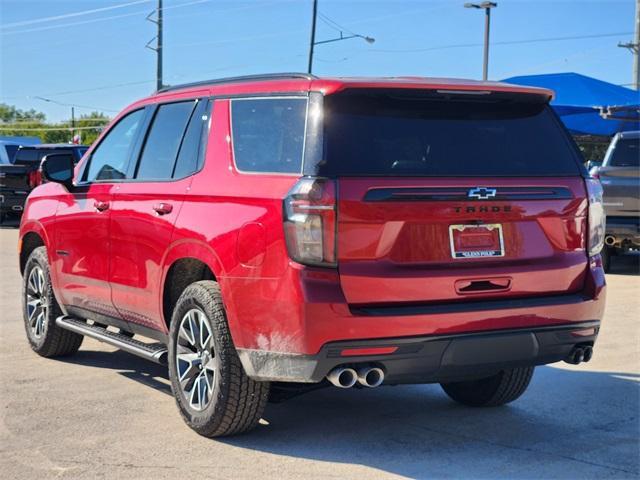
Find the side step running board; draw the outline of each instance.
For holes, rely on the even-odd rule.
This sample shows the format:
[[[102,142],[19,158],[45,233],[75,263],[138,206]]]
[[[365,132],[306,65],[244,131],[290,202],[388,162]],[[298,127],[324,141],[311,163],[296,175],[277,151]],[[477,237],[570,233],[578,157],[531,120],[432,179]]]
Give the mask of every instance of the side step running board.
[[[129,353],[160,364],[167,364],[167,349],[165,345],[159,344],[147,344],[119,333],[109,331],[102,327],[95,325],[89,325],[83,320],[64,315],[56,319],[56,324],[62,328],[82,335],[87,336],[114,346]]]

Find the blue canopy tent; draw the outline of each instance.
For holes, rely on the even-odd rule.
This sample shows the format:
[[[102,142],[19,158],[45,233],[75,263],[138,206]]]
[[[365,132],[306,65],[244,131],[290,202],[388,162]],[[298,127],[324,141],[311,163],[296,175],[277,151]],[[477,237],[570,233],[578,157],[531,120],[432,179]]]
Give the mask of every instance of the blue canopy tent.
[[[611,136],[620,131],[640,130],[640,92],[582,75],[575,73],[549,74],[513,77],[502,80],[509,83],[547,88],[555,91],[556,95],[551,104],[567,128],[575,135],[586,135]]]

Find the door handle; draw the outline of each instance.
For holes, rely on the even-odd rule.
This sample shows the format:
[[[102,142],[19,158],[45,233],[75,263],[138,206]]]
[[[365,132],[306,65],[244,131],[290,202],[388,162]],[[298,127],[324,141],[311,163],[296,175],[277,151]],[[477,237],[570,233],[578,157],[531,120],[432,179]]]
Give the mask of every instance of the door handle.
[[[102,212],[108,209],[109,207],[109,202],[105,201],[95,201],[94,204],[95,209],[99,212]]]
[[[171,212],[173,208],[171,204],[162,202],[157,204],[153,205],[153,210],[159,215],[163,215],[167,214]]]

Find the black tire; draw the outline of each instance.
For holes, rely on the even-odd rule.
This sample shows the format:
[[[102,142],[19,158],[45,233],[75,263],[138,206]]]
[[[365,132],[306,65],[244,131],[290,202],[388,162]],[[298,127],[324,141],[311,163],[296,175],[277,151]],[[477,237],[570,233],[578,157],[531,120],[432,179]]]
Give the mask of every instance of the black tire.
[[[218,284],[213,281],[199,281],[188,286],[177,301],[172,317],[169,338],[169,372],[173,393],[180,412],[187,425],[201,435],[208,437],[228,436],[243,433],[256,427],[264,411],[269,395],[269,382],[256,382],[246,376],[232,341]],[[211,329],[211,339],[207,341],[198,340],[190,343],[189,337],[202,339],[198,332]],[[189,315],[195,315],[197,319],[194,323],[208,322],[196,329],[189,327]],[[177,353],[183,358],[190,355],[195,358],[188,361],[178,360]],[[200,388],[211,392],[201,399]],[[181,324],[186,321],[185,330],[181,332]],[[194,397],[196,388],[198,393],[196,403]],[[212,372],[210,380],[207,371]],[[199,312],[203,313],[205,318],[201,317]],[[205,368],[211,364],[211,369]],[[181,375],[184,379],[181,385]],[[210,355],[202,352],[209,351]]]
[[[81,345],[84,337],[73,332],[58,327],[55,322],[56,318],[63,314],[54,296],[51,284],[46,247],[37,247],[30,255],[26,263],[23,278],[23,288],[22,295],[24,324],[28,340],[31,347],[35,352],[44,357],[54,357],[71,355],[77,352]],[[41,281],[36,284],[30,283],[40,277],[38,273],[42,274]]]
[[[534,367],[524,367],[514,369],[504,370],[493,376],[483,379],[468,381],[448,383],[442,383],[441,386],[448,396],[457,402],[468,406],[479,407],[488,407],[504,405],[513,401],[520,397],[526,390],[533,375]]]
[[[613,253],[612,248],[608,246],[604,245],[601,251],[601,255],[603,267],[605,273],[609,273],[611,265],[611,257]]]

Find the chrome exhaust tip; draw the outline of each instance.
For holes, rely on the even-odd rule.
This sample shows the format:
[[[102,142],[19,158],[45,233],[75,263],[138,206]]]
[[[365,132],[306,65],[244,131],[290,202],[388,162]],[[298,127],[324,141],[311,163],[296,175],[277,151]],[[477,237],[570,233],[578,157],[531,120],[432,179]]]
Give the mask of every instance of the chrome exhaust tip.
[[[604,243],[608,246],[612,246],[616,244],[616,237],[612,235],[609,235],[605,237]]]
[[[384,379],[384,372],[381,368],[377,367],[364,367],[357,370],[357,380],[360,385],[370,388],[374,388],[379,386],[383,383]]]
[[[339,388],[350,388],[354,386],[357,381],[357,374],[355,370],[351,368],[345,367],[336,367],[326,376],[327,380],[335,386]]]

